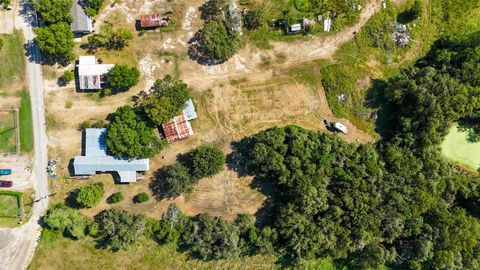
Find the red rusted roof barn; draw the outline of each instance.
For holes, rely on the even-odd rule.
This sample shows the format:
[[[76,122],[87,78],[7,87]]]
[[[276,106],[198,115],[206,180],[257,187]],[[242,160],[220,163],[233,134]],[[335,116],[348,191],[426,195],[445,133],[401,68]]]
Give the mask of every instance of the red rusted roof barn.
[[[162,125],[164,132],[168,142],[172,142],[190,137],[194,133],[190,124],[186,119],[184,113],[181,114],[181,115],[174,117],[171,121],[167,123]]]
[[[141,28],[146,28],[163,27],[168,26],[168,21],[171,19],[168,17],[163,17],[159,14],[149,14],[145,15],[141,15],[139,19]]]

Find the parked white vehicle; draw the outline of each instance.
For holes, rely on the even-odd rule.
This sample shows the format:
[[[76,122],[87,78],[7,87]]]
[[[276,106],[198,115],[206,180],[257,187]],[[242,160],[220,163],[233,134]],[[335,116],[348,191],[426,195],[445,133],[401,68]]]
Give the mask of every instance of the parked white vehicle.
[[[337,130],[345,134],[349,133],[348,132],[348,128],[343,124],[338,122],[334,122],[332,126]]]

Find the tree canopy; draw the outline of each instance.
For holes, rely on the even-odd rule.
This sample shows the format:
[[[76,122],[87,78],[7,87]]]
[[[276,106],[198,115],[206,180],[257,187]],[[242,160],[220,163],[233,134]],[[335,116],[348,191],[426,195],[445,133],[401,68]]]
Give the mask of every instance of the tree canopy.
[[[158,153],[164,146],[166,144],[164,140],[160,141],[154,133],[153,128],[144,118],[140,113],[130,106],[124,106],[117,109],[113,122],[109,126],[107,132],[106,139],[108,150],[111,153],[115,156],[123,158],[142,158],[151,157]]]
[[[192,191],[193,185],[197,183],[197,180],[190,175],[188,168],[180,164],[173,164],[157,171],[150,185],[150,187],[159,200],[167,198],[173,198],[177,197],[183,193]]]
[[[146,224],[146,220],[144,216],[131,214],[123,210],[115,209],[104,210],[95,216],[95,221],[99,224],[100,244],[111,249],[111,250],[116,251],[127,248],[142,238]]]
[[[48,210],[46,214],[43,218],[43,220],[48,228],[52,230],[58,231],[67,235],[75,239],[81,239],[85,234],[85,230],[87,226],[87,219],[77,211],[75,209],[66,207],[65,205],[59,204]]]
[[[141,106],[150,119],[157,125],[161,125],[168,122],[183,111],[186,102],[190,97],[190,91],[187,84],[180,80],[178,80],[169,75],[167,75],[162,79],[157,80],[151,90],[149,95],[141,102]]]
[[[101,25],[99,32],[95,34],[88,37],[89,46],[92,51],[98,48],[105,48],[108,50],[120,50],[127,46],[128,46],[129,42],[133,39],[133,32],[126,28],[115,28],[110,24],[106,23]]]
[[[215,147],[207,146],[201,146],[190,151],[186,156],[186,163],[190,166],[192,176],[196,178],[200,178],[214,175],[222,170],[225,164],[225,156],[221,150]]]
[[[91,208],[99,203],[104,193],[104,187],[103,183],[99,182],[91,184],[79,188],[74,197],[77,204],[81,207]]]
[[[110,93],[115,93],[127,91],[132,87],[138,84],[140,74],[139,70],[135,67],[129,67],[125,65],[116,65],[108,71],[107,76],[109,87],[113,91]]]
[[[73,49],[74,45],[73,37],[74,38],[69,25],[64,22],[59,22],[61,23],[52,24],[46,27],[39,27],[35,28],[35,32],[37,36],[36,40],[41,51],[49,58],[53,60],[70,60],[74,59]]]
[[[33,2],[35,9],[38,13],[44,22],[48,24],[54,24],[63,22],[66,23],[72,23],[72,18],[70,14],[71,7],[73,2],[69,0],[37,0]]]
[[[234,56],[240,47],[240,41],[239,37],[237,33],[230,33],[227,29],[222,21],[208,21],[205,25],[201,32],[200,43],[200,49],[203,54],[210,59],[216,61],[223,62]]]

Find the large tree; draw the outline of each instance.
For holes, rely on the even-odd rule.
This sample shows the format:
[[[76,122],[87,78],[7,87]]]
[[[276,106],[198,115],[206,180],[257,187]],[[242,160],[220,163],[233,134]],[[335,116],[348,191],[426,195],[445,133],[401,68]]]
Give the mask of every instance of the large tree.
[[[131,214],[123,210],[115,209],[109,209],[101,212],[95,216],[95,220],[99,227],[99,233],[101,237],[100,243],[114,251],[127,248],[128,247],[142,238],[146,224],[146,220],[144,216]]]
[[[153,122],[158,125],[162,125],[181,113],[185,106],[186,101],[190,98],[190,91],[187,85],[182,81],[176,79],[169,75],[167,75],[161,80],[156,81],[149,95],[140,103],[146,113]]]
[[[159,200],[167,198],[173,198],[177,197],[183,193],[191,191],[193,187],[193,185],[197,183],[197,180],[190,175],[188,168],[180,164],[173,164],[157,171],[150,185],[153,193],[157,198]]]
[[[54,24],[63,22],[65,23],[69,23],[73,20],[70,14],[70,10],[72,6],[73,1],[69,0],[37,0],[33,2],[36,10],[39,14],[42,19],[48,24]]]
[[[133,108],[129,106],[124,106],[117,109],[114,119],[107,131],[106,140],[109,152],[118,157],[125,158],[142,158],[151,157],[158,153],[166,143],[158,139],[153,130],[153,127],[146,121],[142,115]]]
[[[73,37],[74,37],[68,24],[64,23],[56,23],[58,24],[53,24],[46,27],[39,27],[35,28],[35,32],[37,36],[36,40],[41,51],[49,58],[56,61],[70,60],[74,59],[73,49],[74,45]]]
[[[211,21],[206,23],[204,27],[201,31],[200,40],[200,48],[201,53],[210,60],[219,62],[223,62],[234,56],[240,47],[240,39],[237,33],[230,33],[227,29],[222,21]]]
[[[225,164],[225,156],[221,150],[215,147],[207,146],[201,146],[191,151],[186,155],[187,163],[191,170],[191,174],[196,178],[200,178],[214,175],[222,170]]]
[[[129,67],[125,65],[116,65],[111,69],[107,72],[107,78],[109,85],[108,87],[112,90],[112,93],[116,93],[120,92],[127,91],[138,83],[140,74],[138,69],[135,67]]]

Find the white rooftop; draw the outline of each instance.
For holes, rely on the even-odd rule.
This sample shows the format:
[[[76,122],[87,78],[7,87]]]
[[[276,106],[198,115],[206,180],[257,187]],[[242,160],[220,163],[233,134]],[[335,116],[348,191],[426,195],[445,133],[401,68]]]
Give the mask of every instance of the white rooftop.
[[[114,67],[114,64],[97,64],[97,60],[95,56],[80,56],[79,58],[78,71],[78,76],[82,76],[103,75],[107,73],[110,69]]]

